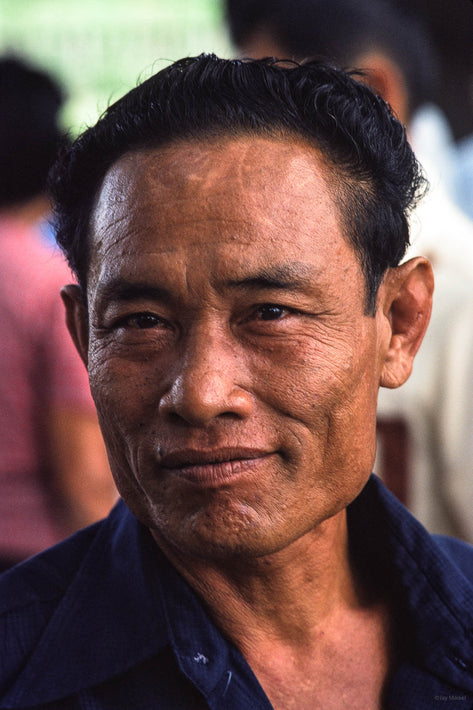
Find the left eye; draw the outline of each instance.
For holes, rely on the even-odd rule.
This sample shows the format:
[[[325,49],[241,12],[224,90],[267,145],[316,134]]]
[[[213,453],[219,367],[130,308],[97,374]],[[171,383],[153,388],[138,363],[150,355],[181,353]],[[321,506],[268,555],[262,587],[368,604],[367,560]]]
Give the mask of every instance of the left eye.
[[[267,321],[274,320],[278,320],[282,318],[288,311],[288,309],[281,306],[271,304],[267,304],[259,307],[256,311],[256,316],[263,320]]]
[[[140,329],[153,328],[162,324],[162,320],[158,317],[150,313],[140,313],[127,317],[124,322],[126,325]]]

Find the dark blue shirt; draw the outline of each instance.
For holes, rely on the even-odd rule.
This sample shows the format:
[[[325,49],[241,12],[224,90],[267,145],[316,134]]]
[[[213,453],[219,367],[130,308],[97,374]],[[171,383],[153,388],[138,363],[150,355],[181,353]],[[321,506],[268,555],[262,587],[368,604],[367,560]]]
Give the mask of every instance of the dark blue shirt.
[[[0,710],[35,708],[51,710],[132,710],[271,710],[271,705],[243,656],[219,632],[192,591],[156,546],[148,530],[120,502],[107,519],[0,576]],[[461,542],[431,537],[413,517],[395,500],[374,476],[348,510],[350,544],[361,572],[379,580],[395,593],[399,626],[405,637],[405,655],[391,681],[385,703],[387,710],[473,709],[473,548]]]

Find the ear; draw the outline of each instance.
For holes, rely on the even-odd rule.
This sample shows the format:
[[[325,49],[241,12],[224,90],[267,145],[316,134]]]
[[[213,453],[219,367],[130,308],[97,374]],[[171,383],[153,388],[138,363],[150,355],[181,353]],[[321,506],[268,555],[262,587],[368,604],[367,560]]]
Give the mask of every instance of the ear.
[[[66,316],[66,324],[73,341],[78,352],[86,367],[88,366],[88,346],[89,342],[88,327],[88,315],[82,292],[79,286],[74,284],[70,284],[61,288],[61,297],[65,306]]]
[[[414,358],[420,346],[430,319],[434,281],[432,269],[427,259],[418,257],[388,271],[382,286],[382,295],[383,303],[379,304],[390,324],[391,335],[381,374],[380,385],[389,388],[397,388],[407,380],[411,373]]]

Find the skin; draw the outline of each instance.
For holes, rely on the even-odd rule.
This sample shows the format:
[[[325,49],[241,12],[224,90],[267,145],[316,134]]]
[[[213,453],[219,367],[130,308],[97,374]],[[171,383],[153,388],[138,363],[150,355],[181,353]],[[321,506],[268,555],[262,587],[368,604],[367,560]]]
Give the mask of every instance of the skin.
[[[348,558],[345,507],[356,497],[368,479],[374,459],[376,400],[379,385],[398,386],[407,376],[428,319],[432,287],[429,266],[420,258],[389,273],[381,286],[375,318],[365,313],[365,283],[358,259],[345,236],[324,163],[316,151],[302,141],[243,137],[198,143],[185,142],[124,156],[106,174],[93,215],[91,234],[92,252],[88,285],[88,314],[76,286],[63,290],[70,330],[88,367],[92,389],[117,486],[130,508],[150,529],[156,541],[199,594],[221,628],[245,654],[276,707],[289,707],[296,686],[302,688],[297,707],[314,707],[315,689],[296,677],[302,668],[307,679],[307,658],[334,663],[332,648],[353,652],[359,638],[372,637],[371,652],[381,659],[370,699],[358,694],[366,709],[379,694],[388,663],[386,610],[383,606],[366,609]],[[283,675],[277,664],[261,666],[261,658],[274,657],[284,664]],[[293,676],[288,697],[277,678]],[[335,640],[342,623],[348,632],[343,642]],[[327,687],[335,688],[338,681],[328,674]]]

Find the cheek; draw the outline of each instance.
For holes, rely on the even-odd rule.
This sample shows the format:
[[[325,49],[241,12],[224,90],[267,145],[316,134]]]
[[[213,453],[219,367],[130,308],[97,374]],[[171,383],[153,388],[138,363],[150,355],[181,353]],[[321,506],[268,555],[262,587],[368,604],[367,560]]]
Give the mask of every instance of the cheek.
[[[337,471],[346,475],[370,472],[374,461],[376,400],[377,395],[375,351],[368,339],[364,348],[357,348],[363,340],[353,339],[349,342],[327,337],[308,342],[307,338],[294,341],[289,363],[283,359],[271,369],[271,380],[262,396],[273,410],[283,414],[286,422],[291,420],[292,440],[296,443],[298,454],[315,470],[324,471],[334,486],[341,478],[334,475]]]
[[[359,389],[365,367],[363,357],[347,339],[341,339],[339,333],[331,337],[331,333],[288,338],[280,347],[274,346],[270,352],[265,352],[262,357],[253,361],[252,368],[254,376],[255,390],[269,403],[297,417],[311,416],[346,408],[354,394]]]
[[[102,409],[107,418],[128,418],[138,426],[143,418],[140,413],[147,404],[156,394],[155,390],[160,379],[157,369],[151,363],[150,357],[136,361],[121,353],[119,348],[113,347],[96,341],[89,351],[89,377],[91,390],[99,413]]]
[[[108,358],[101,352],[96,350],[89,359],[89,377],[91,390],[96,406],[100,424],[114,475],[120,475],[120,471],[133,470],[133,450],[140,441],[141,434],[145,429],[145,423],[148,419],[147,414],[149,409],[146,399],[146,392],[152,388],[146,385],[146,378],[141,377],[138,369],[133,367],[127,362],[118,358]]]
[[[107,369],[103,378],[99,377],[101,370],[97,370],[91,373],[91,388],[96,404],[100,424],[112,473],[119,493],[133,513],[146,525],[151,525],[152,519],[146,486],[146,481],[141,481],[140,452],[147,448],[147,438],[141,393],[141,388],[128,377],[123,381],[116,378]]]

